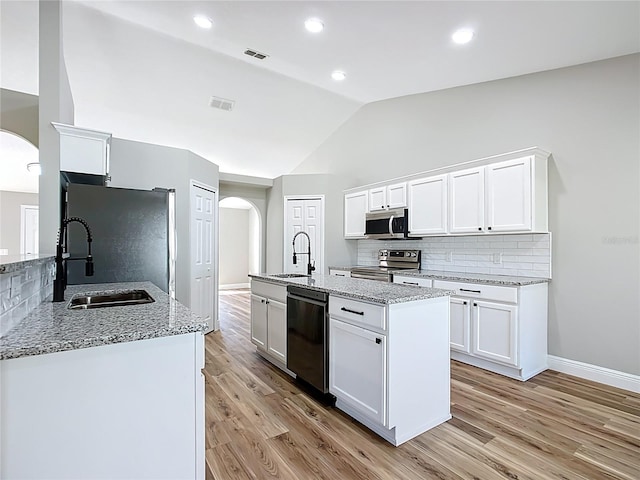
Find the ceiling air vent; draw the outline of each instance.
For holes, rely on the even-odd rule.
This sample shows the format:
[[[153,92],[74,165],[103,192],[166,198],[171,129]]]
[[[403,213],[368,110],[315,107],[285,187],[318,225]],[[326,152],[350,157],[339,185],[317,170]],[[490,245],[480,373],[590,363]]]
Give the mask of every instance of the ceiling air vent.
[[[269,55],[255,51],[255,50],[248,49],[243,53],[245,54],[256,58],[262,60],[268,57]]]
[[[209,107],[215,108],[227,111],[231,111],[234,107],[235,101],[222,98],[218,97],[212,96],[209,101]]]

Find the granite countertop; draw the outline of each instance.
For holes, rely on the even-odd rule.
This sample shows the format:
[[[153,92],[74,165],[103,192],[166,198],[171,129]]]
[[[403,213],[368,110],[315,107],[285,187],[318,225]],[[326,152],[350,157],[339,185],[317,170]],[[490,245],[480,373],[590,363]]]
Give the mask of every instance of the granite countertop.
[[[5,273],[11,273],[22,269],[26,267],[40,264],[55,259],[55,255],[39,255],[25,254],[23,255],[0,255],[0,274]]]
[[[450,281],[461,281],[489,285],[512,286],[523,286],[543,283],[547,283],[551,280],[546,278],[527,277],[503,275],[457,272],[450,272],[430,270],[423,270],[411,270],[399,272],[395,274],[410,277],[416,277]]]
[[[130,282],[122,283],[78,285],[68,286],[65,293],[65,302],[53,303],[50,297],[42,303],[24,319],[4,336],[0,338],[0,360],[31,356],[111,344],[205,331],[207,327],[206,322],[150,282]],[[131,289],[145,289],[156,302],[145,304],[89,309],[67,310],[67,305],[74,295],[83,293],[130,290]]]
[[[297,285],[331,294],[379,304],[394,304],[440,297],[451,295],[454,291],[431,288],[420,288],[378,281],[318,274],[314,274],[310,277],[288,278],[282,278],[268,274],[261,274],[257,275],[248,275],[252,278],[284,285]]]

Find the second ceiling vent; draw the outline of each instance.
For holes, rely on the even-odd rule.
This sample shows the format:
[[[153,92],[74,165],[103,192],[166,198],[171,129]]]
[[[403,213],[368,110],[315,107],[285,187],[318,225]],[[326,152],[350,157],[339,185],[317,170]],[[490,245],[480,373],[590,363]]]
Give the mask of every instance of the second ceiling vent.
[[[235,101],[218,97],[212,96],[209,101],[209,107],[220,109],[226,111],[232,111],[235,103]]]
[[[247,49],[244,53],[245,54],[261,60],[265,60],[264,59],[269,57],[269,55],[262,53],[256,51],[251,49]]]

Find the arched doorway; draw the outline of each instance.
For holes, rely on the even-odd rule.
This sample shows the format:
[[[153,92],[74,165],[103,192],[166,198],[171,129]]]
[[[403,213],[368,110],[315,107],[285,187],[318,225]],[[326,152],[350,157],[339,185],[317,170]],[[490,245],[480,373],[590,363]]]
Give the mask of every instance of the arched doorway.
[[[33,167],[39,167],[39,149],[19,135],[0,129],[0,255],[37,254],[39,245],[38,228],[39,200],[38,196],[39,184],[39,170]],[[32,168],[28,169],[30,163]]]
[[[219,249],[219,280],[220,290],[231,290],[249,288],[248,273],[259,273],[261,264],[260,251],[260,241],[262,233],[262,222],[258,210],[250,201],[237,197],[228,197],[221,200],[219,204],[219,230],[220,234]]]

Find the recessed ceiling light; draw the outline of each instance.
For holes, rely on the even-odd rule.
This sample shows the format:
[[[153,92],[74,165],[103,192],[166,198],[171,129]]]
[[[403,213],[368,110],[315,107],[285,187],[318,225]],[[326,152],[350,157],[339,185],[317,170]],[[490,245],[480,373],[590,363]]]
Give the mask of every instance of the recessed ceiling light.
[[[322,21],[316,18],[310,18],[305,21],[305,28],[310,32],[314,33],[318,33],[322,31],[324,27],[324,25]]]
[[[342,71],[336,70],[337,71],[333,71],[331,75],[332,78],[337,81],[341,81],[345,79],[346,77],[346,73]]]
[[[458,44],[465,44],[469,42],[473,39],[474,35],[474,31],[468,28],[460,29],[453,33],[452,38],[453,41]]]
[[[30,174],[35,175],[40,175],[41,173],[41,164],[37,162],[33,163],[28,163],[27,165],[27,169]]]
[[[213,26],[213,22],[210,18],[203,15],[196,15],[193,17],[195,24],[204,29],[209,29]]]

